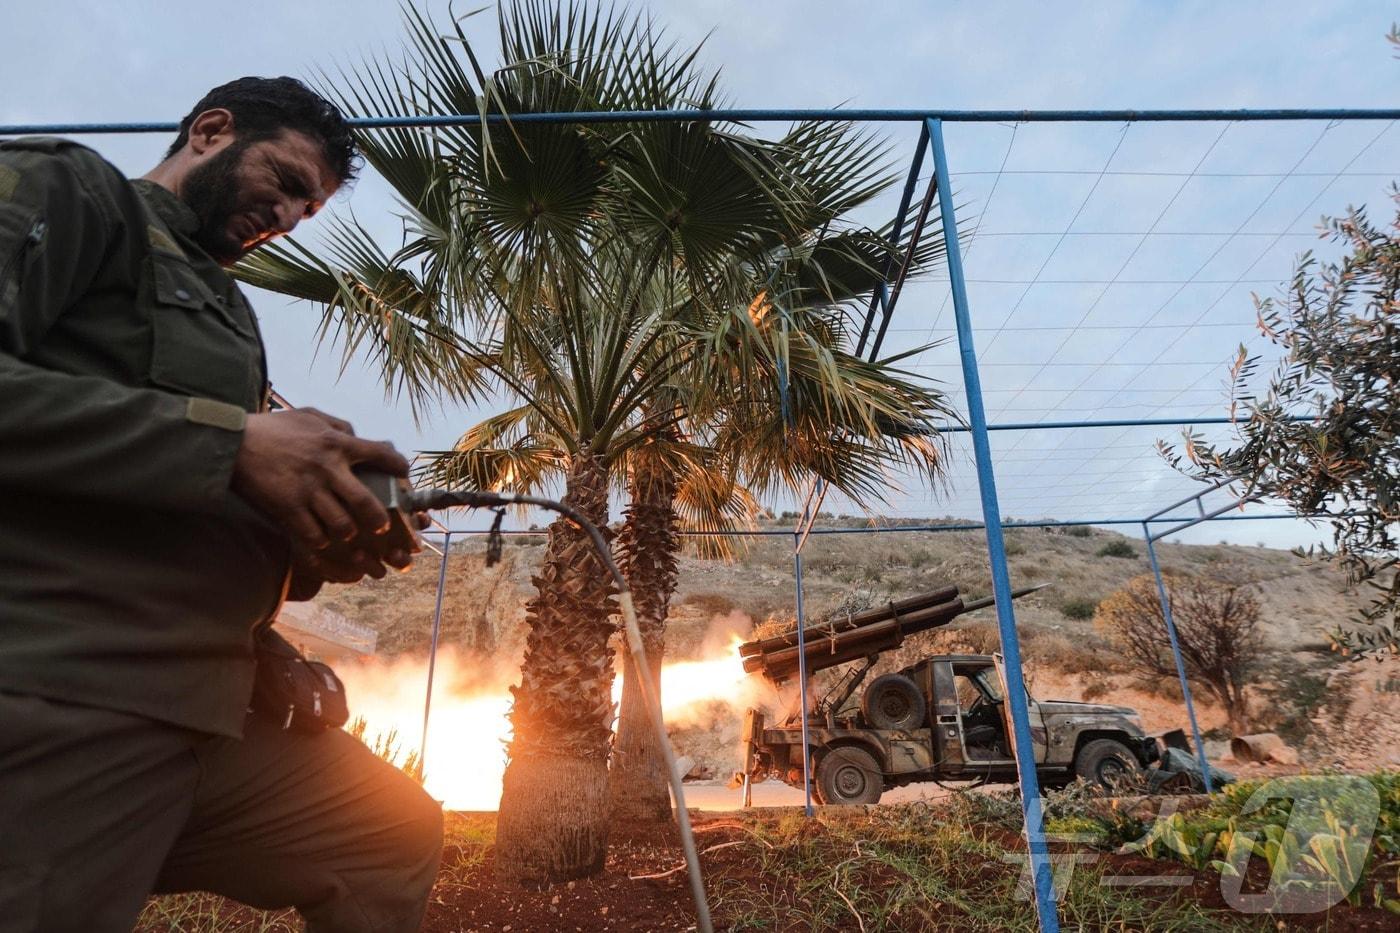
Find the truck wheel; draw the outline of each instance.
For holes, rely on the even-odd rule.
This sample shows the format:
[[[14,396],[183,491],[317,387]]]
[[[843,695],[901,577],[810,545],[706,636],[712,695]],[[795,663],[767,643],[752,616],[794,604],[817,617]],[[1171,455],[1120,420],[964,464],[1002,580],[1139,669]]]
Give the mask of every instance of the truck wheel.
[[[883,773],[875,758],[869,753],[859,748],[840,747],[830,751],[823,756],[816,769],[816,795],[820,803],[829,805],[874,804],[878,802],[883,792]]]
[[[1113,739],[1095,739],[1082,746],[1075,757],[1074,768],[1076,775],[1086,781],[1111,791],[1125,779],[1137,773],[1141,766],[1136,756],[1125,744]]]
[[[923,727],[926,714],[925,698],[917,685],[908,677],[892,673],[877,677],[866,689],[862,698],[862,710],[866,719],[874,728],[888,730],[911,730]]]

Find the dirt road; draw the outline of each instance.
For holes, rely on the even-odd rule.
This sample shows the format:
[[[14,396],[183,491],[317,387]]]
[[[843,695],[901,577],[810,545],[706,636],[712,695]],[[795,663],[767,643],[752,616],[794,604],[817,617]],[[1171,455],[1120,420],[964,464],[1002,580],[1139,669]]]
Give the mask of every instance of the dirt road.
[[[721,812],[741,809],[742,791],[729,789],[723,782],[689,782],[684,786],[687,808],[710,812]],[[752,802],[754,807],[802,807],[805,796],[800,790],[776,781],[766,781],[753,786]],[[880,803],[897,803],[936,799],[948,796],[951,792],[931,783],[911,785],[886,791]]]

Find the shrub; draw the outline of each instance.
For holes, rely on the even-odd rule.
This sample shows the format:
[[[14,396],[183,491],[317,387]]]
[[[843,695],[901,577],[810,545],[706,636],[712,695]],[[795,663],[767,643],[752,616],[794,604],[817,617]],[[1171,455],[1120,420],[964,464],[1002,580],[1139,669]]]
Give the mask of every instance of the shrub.
[[[1116,539],[1107,543],[1096,552],[1097,557],[1136,558],[1137,554],[1134,549],[1126,540]]]
[[[925,567],[934,562],[934,555],[926,548],[921,547],[911,549],[907,555],[907,562],[909,567],[916,569],[920,569]]]
[[[1070,619],[1084,621],[1092,618],[1098,606],[1098,599],[1077,597],[1065,600],[1059,607],[1061,614]]]
[[[1089,526],[1078,525],[1066,528],[1064,533],[1069,536],[1079,538],[1087,538],[1092,536],[1093,532]]]
[[[1224,707],[1234,734],[1242,734],[1246,727],[1245,686],[1257,676],[1263,643],[1259,603],[1249,588],[1226,580],[1204,577],[1190,577],[1173,573],[1166,576],[1166,586],[1187,676],[1204,687]],[[1154,576],[1143,574],[1101,602],[1095,617],[1095,625],[1117,643],[1128,661],[1141,673],[1169,682],[1176,672]]]

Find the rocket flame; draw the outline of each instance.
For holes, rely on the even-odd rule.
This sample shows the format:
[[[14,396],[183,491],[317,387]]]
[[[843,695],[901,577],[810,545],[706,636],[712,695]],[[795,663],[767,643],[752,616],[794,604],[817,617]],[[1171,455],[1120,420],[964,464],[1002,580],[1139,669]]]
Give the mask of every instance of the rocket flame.
[[[448,648],[440,651],[436,662],[424,774],[426,790],[452,810],[494,810],[499,802],[510,731],[507,715],[512,702],[508,687],[514,674],[484,673],[474,667],[480,663]],[[418,750],[422,741],[424,692],[427,679],[427,659],[421,658],[347,665],[337,671],[344,680],[352,718],[363,717],[366,722],[365,739],[394,745],[400,761]],[[668,724],[678,725],[693,721],[706,704],[720,701],[737,707],[750,699],[751,679],[745,675],[737,649],[741,639],[733,635],[729,645],[711,652],[704,658],[662,665],[663,711]],[[620,674],[613,684],[613,702],[620,702],[622,683]]]

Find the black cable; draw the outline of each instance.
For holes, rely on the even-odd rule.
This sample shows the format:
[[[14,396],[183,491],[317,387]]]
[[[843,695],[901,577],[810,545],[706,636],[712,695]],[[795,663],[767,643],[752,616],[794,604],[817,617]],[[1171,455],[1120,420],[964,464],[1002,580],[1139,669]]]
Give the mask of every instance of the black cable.
[[[621,592],[630,592],[624,577],[612,558],[610,549],[600,530],[588,519],[576,510],[560,502],[540,497],[470,490],[451,490],[431,488],[414,490],[408,496],[408,505],[411,511],[428,511],[453,507],[484,508],[498,509],[511,505],[528,505],[556,512],[567,518],[589,535],[597,551]]]

